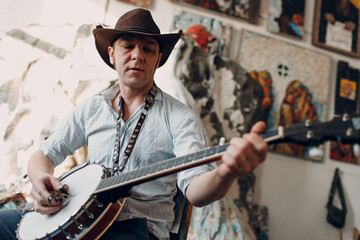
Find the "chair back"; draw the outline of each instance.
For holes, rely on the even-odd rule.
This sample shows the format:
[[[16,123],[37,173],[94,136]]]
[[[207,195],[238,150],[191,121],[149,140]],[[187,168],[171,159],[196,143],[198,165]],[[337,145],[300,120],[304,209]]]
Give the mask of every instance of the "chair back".
[[[172,229],[170,233],[170,240],[186,240],[187,238],[188,231],[190,224],[193,205],[183,196],[182,192],[178,189],[178,191],[174,198],[175,206],[175,218],[174,223]]]

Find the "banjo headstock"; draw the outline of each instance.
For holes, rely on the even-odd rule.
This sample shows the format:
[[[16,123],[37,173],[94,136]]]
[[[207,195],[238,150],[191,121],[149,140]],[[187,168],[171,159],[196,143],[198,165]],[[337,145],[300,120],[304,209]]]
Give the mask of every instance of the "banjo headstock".
[[[335,116],[332,120],[325,122],[313,121],[307,120],[303,122],[292,125],[284,128],[284,137],[280,142],[291,142],[306,146],[309,145],[318,145],[326,141],[334,141],[341,142],[347,144],[360,143],[360,115],[356,114],[345,114],[341,116]]]

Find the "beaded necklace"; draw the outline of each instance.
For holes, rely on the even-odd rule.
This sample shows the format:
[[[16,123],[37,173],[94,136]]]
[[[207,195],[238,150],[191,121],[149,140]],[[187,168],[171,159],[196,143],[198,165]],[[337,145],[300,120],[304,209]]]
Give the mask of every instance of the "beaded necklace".
[[[123,160],[119,163],[120,149],[120,133],[122,113],[121,110],[122,101],[121,92],[119,98],[118,115],[117,124],[117,130],[116,139],[113,156],[113,160],[114,166],[111,175],[116,175],[120,174],[123,170],[132,152],[141,128],[147,115],[148,115],[148,111],[152,105],[154,101],[155,97],[157,93],[157,87],[155,82],[152,87],[148,93],[145,98],[145,104],[143,108],[139,119],[132,134],[128,144],[124,152]]]

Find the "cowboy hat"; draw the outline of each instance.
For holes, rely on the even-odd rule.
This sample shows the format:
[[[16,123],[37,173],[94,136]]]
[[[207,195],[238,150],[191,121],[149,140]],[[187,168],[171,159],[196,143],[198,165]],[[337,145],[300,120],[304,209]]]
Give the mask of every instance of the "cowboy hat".
[[[144,36],[153,37],[158,43],[160,47],[160,51],[163,55],[159,64],[159,68],[165,63],[171,52],[181,35],[182,31],[180,30],[176,33],[161,34],[159,29],[152,17],[150,11],[141,8],[137,8],[126,13],[118,19],[114,29],[104,28],[99,25],[93,30],[93,34],[95,38],[95,44],[98,51],[100,55],[107,65],[114,69],[114,66],[110,62],[108,52],[108,47],[111,46],[114,41],[122,35],[127,34]]]

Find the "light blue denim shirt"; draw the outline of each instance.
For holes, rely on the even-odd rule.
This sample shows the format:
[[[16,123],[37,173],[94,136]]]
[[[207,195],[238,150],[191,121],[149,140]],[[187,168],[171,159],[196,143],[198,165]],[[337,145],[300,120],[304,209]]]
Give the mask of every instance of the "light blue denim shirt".
[[[200,121],[196,114],[189,108],[174,98],[158,89],[158,93],[141,129],[140,133],[132,153],[125,167],[124,172],[164,160],[192,153],[204,148],[208,142]],[[75,150],[84,145],[88,145],[88,161],[101,164],[108,168],[113,168],[112,156],[114,149],[118,113],[111,108],[111,103],[120,90],[119,85],[116,84],[108,90],[76,106],[73,111],[60,125],[57,131],[42,143],[41,149],[46,156],[57,166],[69,155],[73,154]],[[212,169],[212,165],[203,165],[132,187],[131,194],[127,199],[124,207],[117,220],[124,220],[134,218],[147,218],[149,231],[161,239],[168,239],[170,230],[174,219],[174,205],[173,198],[177,192],[176,184],[183,193],[192,179],[198,175]],[[124,151],[141,113],[143,105],[125,122],[121,122],[120,138],[121,140],[120,161],[124,155]]]

